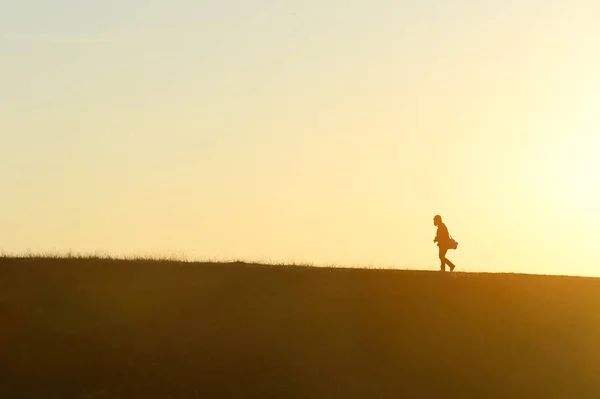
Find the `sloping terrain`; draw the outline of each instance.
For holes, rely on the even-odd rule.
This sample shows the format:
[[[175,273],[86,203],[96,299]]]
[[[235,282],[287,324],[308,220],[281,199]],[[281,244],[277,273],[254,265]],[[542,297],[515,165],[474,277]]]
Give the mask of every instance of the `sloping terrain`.
[[[56,259],[1,259],[0,264],[0,398],[556,398],[600,398],[600,279],[502,274],[478,274],[263,266],[243,264],[200,264],[159,261],[139,261]]]

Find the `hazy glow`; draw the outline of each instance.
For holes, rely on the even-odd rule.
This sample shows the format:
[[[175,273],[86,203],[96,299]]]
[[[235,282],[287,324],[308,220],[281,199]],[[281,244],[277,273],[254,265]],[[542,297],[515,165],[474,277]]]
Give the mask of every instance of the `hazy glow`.
[[[599,275],[600,177],[600,73],[600,3],[591,0],[559,1],[526,0],[498,2],[474,1],[284,1],[112,0],[92,3],[75,0],[31,1],[3,0],[0,21],[0,183],[4,193],[0,215],[0,248],[6,251],[95,251],[117,253],[184,253],[191,257],[372,265],[436,269],[433,214],[441,213],[461,247],[450,258],[463,270]]]

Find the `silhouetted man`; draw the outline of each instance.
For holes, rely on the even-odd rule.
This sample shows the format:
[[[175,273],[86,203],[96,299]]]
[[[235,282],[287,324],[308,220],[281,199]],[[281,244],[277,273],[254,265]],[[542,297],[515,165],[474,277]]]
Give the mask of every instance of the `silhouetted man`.
[[[440,215],[436,215],[433,220],[434,222],[434,226],[437,226],[437,233],[433,243],[436,243],[436,241],[439,248],[439,258],[441,262],[440,269],[443,272],[445,272],[445,266],[448,265],[451,272],[455,270],[455,265],[450,261],[446,258],[446,254],[450,246],[450,237],[449,232]]]

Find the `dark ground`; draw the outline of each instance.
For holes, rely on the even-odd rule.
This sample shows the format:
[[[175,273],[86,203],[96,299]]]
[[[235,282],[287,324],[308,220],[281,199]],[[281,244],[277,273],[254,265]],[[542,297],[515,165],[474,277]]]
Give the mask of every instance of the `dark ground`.
[[[58,259],[0,260],[0,398],[477,398],[600,398],[600,279],[540,276],[277,267],[239,264],[194,264],[171,262]]]

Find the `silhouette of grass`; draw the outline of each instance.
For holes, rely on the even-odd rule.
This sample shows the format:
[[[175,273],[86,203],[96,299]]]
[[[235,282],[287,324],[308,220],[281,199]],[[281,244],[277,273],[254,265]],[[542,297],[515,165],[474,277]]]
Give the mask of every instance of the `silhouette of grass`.
[[[72,254],[68,256],[9,256],[0,259],[0,398],[454,398],[599,398],[600,339],[600,279],[509,274],[481,274],[324,268],[293,265],[263,265],[241,262],[191,262],[184,259],[113,259],[109,257]]]

